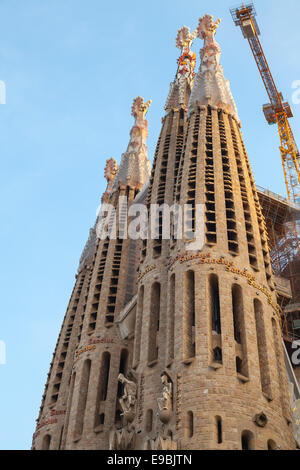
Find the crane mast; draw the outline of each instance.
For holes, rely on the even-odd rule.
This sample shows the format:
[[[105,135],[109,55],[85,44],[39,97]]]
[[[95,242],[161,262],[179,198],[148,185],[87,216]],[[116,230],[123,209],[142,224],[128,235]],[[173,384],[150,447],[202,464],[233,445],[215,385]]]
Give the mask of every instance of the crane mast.
[[[263,105],[263,112],[269,125],[277,124],[280,141],[280,150],[283,169],[288,198],[293,203],[300,204],[300,156],[289,121],[293,114],[289,103],[283,100],[283,96],[278,91],[272,75],[259,38],[260,31],[256,21],[256,11],[252,2],[230,10],[235,24],[240,27],[244,36],[248,41],[265,86],[267,92],[271,103]]]

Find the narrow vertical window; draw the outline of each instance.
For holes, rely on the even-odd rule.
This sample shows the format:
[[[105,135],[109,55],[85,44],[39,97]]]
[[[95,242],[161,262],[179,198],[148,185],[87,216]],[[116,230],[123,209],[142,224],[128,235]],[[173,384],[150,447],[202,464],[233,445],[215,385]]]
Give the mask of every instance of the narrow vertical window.
[[[260,300],[254,298],[254,307],[257,339],[259,362],[261,381],[261,387],[263,392],[271,399],[271,384],[269,366],[268,357],[268,353],[266,337],[264,317],[262,304]]]
[[[174,358],[174,352],[175,330],[175,274],[173,274],[170,279],[169,286],[169,298],[168,321],[168,363],[170,363]]]
[[[194,433],[194,420],[193,413],[192,411],[188,411],[186,415],[185,432],[187,438],[189,438],[193,437]]]
[[[247,349],[246,340],[245,321],[242,288],[236,284],[232,286],[232,311],[233,315],[234,337],[236,343],[236,369],[237,373],[242,375],[248,377]]]
[[[210,280],[210,295],[211,303],[212,325],[212,330],[218,334],[221,334],[221,325],[220,310],[219,289],[218,277],[215,275],[211,275]]]
[[[119,382],[118,380],[118,385],[116,402],[115,419],[115,423],[117,424],[121,424],[122,420],[122,413],[120,404],[119,400],[122,396],[124,387],[120,380]],[[124,348],[121,352],[120,359],[119,370],[118,375],[121,374],[126,375],[127,370],[128,356],[128,350]]]
[[[148,409],[146,413],[146,432],[151,432],[153,427],[153,411],[152,409]]]
[[[102,417],[101,419],[103,402],[105,402],[107,397],[108,385],[109,381],[110,363],[110,353],[106,351],[102,354],[100,370],[98,381],[96,408],[94,427],[97,427],[101,425]]]
[[[185,273],[184,282],[184,325],[183,330],[184,352],[184,359],[188,359],[195,356],[195,282],[194,271],[189,271]]]
[[[235,341],[239,344],[241,344],[241,325],[243,313],[241,310],[242,310],[241,300],[241,290],[240,286],[234,285],[232,288],[232,310],[233,314],[234,332],[234,337]]]
[[[211,357],[210,358],[211,363],[217,364],[222,364],[222,349],[221,326],[221,318],[220,305],[219,288],[218,275],[212,274],[208,277],[209,283],[208,285],[209,289],[208,293],[210,322],[210,329],[209,333]]]
[[[83,367],[80,385],[80,391],[78,404],[76,417],[75,432],[75,437],[81,436],[83,430],[84,424],[84,419],[86,408],[89,384],[91,365],[91,360],[88,359],[84,362]]]
[[[119,373],[120,374],[126,375],[128,358],[128,353],[127,349],[123,349],[121,352],[120,358]],[[121,382],[119,380],[118,385],[118,397],[121,397],[123,393],[123,387]]]
[[[254,437],[252,432],[248,431],[243,431],[241,437],[241,446],[242,450],[246,450],[246,451],[250,450],[254,450]]]
[[[267,444],[268,450],[276,450],[277,448],[277,444],[274,442],[276,441],[270,440],[269,439]]]
[[[47,435],[44,436],[42,446],[42,450],[48,450],[50,449],[51,437],[51,436],[47,434]]]
[[[160,315],[160,283],[153,283],[151,290],[151,301],[150,314],[149,331],[148,354],[148,362],[150,363],[158,359],[158,342]]]
[[[217,443],[220,444],[223,442],[223,437],[222,422],[222,418],[220,416],[216,416],[216,427]]]
[[[136,366],[138,365],[140,358],[141,338],[142,328],[143,302],[144,304],[144,286],[141,286],[139,290],[138,296],[137,311],[137,316],[135,333],[134,354],[134,367],[138,367]]]

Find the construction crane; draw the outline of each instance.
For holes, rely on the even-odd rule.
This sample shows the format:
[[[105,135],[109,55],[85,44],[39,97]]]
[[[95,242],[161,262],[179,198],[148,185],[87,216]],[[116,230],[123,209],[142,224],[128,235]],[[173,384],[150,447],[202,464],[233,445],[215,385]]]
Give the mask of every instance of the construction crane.
[[[300,205],[300,156],[289,121],[293,114],[289,103],[283,100],[282,94],[278,92],[261,44],[259,39],[260,31],[256,21],[256,12],[252,2],[245,5],[243,4],[239,7],[230,10],[235,24],[241,27],[242,33],[249,43],[270,100],[270,103],[263,106],[263,111],[267,121],[271,125],[277,123],[281,144],[280,149],[286,187],[289,201]]]

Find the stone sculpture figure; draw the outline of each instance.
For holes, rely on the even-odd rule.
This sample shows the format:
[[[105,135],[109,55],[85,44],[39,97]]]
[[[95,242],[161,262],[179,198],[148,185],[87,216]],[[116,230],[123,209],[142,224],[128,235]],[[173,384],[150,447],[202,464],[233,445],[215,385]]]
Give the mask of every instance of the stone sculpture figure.
[[[172,410],[172,383],[173,382],[169,381],[169,377],[164,373],[161,377],[161,381],[163,385],[162,396],[163,397],[158,398],[157,403],[158,401],[159,414],[160,420],[164,423],[168,422],[170,418]]]
[[[123,395],[119,400],[122,410],[122,414],[128,422],[132,422],[134,418],[135,414],[135,407],[136,401],[137,387],[136,383],[127,379],[124,375],[120,373],[118,377],[118,381],[120,381],[123,385]]]

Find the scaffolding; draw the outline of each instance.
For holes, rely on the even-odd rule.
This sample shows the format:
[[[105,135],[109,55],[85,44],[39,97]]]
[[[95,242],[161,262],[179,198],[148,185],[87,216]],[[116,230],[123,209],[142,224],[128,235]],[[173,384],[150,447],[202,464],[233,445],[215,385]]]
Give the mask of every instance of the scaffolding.
[[[270,253],[271,257],[273,270],[275,275],[275,281],[277,292],[278,302],[285,314],[284,331],[284,336],[286,341],[293,341],[300,338],[299,319],[300,321],[300,261],[299,250],[300,228],[300,206],[286,199],[280,195],[274,193],[261,187],[257,186],[260,202],[265,219],[268,233]]]

